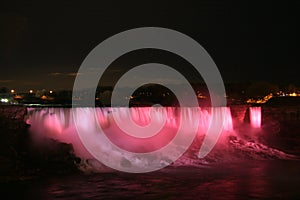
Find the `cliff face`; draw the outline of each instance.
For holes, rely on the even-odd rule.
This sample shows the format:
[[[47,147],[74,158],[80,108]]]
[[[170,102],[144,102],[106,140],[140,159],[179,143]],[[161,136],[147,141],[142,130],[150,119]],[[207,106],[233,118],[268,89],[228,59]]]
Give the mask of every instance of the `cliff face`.
[[[14,180],[21,180],[25,178],[31,178],[37,176],[49,174],[64,174],[78,172],[75,163],[77,159],[72,152],[73,150],[71,145],[60,143],[54,140],[46,139],[39,146],[33,143],[28,132],[28,125],[24,122],[27,110],[26,107],[20,106],[0,106],[0,182],[4,182]]]
[[[24,128],[26,125],[24,122],[27,110],[26,107],[22,106],[0,106],[0,122],[1,128],[16,129],[20,128]]]

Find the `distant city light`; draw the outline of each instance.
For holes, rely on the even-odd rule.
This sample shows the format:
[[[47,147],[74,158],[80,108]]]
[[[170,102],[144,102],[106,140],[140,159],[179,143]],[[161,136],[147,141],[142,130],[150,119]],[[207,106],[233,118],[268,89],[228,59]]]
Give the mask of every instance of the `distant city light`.
[[[1,100],[0,101],[4,103],[8,103],[6,102],[10,101],[6,98],[1,98]]]
[[[51,94],[54,92],[51,90],[48,92]]]
[[[262,99],[255,99],[251,98],[246,101],[248,103],[265,103],[274,96],[273,95],[272,93],[271,93],[267,95]]]
[[[33,90],[29,90],[29,93],[33,93]]]
[[[13,89],[11,89],[11,93],[14,93],[16,91]]]

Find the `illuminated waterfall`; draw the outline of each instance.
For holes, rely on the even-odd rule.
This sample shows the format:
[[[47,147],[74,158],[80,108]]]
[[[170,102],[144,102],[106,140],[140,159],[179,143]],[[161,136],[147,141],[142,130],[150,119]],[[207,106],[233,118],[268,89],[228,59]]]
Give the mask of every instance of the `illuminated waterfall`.
[[[233,124],[230,109],[229,107],[213,108],[200,108],[196,107],[192,108],[164,107],[155,107],[152,115],[153,119],[150,116],[150,107],[141,107],[123,108],[119,108],[35,108],[37,109],[28,108],[28,123],[31,124],[30,130],[35,136],[52,138],[59,141],[72,144],[75,152],[79,157],[90,158],[91,156],[82,143],[76,129],[76,125],[85,131],[95,133],[99,132],[99,126],[111,141],[118,146],[132,152],[149,152],[164,147],[176,134],[176,132],[182,120],[186,123],[181,125],[185,134],[191,134],[192,127],[198,126],[197,136],[206,134],[212,118],[211,109],[218,109],[218,112],[225,112],[225,118],[223,126],[223,130],[227,132],[233,131]],[[162,129],[156,134],[148,138],[138,138],[130,137],[119,128],[113,117],[117,117],[120,121],[129,117],[139,126],[146,126],[151,122],[159,124],[163,119],[166,115],[166,120]],[[75,109],[76,115],[85,117],[75,123],[72,113]],[[198,124],[194,123],[197,116],[199,120]]]
[[[249,115],[250,113],[250,123],[253,128],[260,128],[261,126],[261,107],[250,107],[249,110],[250,108],[249,112],[250,110]]]

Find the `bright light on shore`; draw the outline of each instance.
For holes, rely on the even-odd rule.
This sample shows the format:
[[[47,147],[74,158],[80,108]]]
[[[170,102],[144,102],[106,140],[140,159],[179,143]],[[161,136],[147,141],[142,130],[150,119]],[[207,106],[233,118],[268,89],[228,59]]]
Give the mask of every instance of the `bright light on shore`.
[[[1,98],[1,100],[0,101],[4,103],[8,103],[10,101],[6,98]]]
[[[29,90],[29,93],[33,93],[33,90]]]
[[[11,89],[11,93],[14,93],[16,91],[13,89]]]

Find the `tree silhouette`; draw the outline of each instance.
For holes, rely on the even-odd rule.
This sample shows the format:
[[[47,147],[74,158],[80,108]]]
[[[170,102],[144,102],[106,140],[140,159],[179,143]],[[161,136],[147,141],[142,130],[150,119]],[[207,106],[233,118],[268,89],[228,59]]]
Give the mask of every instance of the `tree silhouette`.
[[[263,97],[271,93],[275,94],[276,93],[279,91],[279,87],[275,85],[273,85],[265,81],[260,81],[251,84],[246,91],[247,96],[250,97],[254,97],[252,98],[259,97]]]
[[[1,87],[0,89],[0,93],[8,93],[8,88],[5,87]]]

